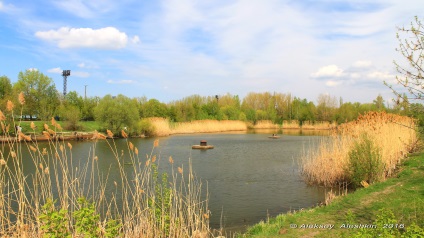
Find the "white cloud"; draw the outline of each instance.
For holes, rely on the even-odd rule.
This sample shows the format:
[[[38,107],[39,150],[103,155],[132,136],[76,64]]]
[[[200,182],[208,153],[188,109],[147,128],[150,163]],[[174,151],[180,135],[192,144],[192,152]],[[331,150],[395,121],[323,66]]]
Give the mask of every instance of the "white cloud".
[[[373,71],[375,72],[372,72],[368,74],[367,75],[368,78],[380,80],[394,79],[396,76],[391,74],[387,72]]]
[[[52,73],[62,73],[63,70],[59,67],[56,68],[48,69],[47,72]]]
[[[343,76],[343,70],[336,65],[332,64],[334,65],[330,65],[322,67],[316,72],[312,74],[311,73],[311,77],[316,78],[328,78],[339,77]]]
[[[370,61],[364,60],[360,60],[362,61],[356,61],[353,65],[353,67],[358,68],[367,68],[372,66],[372,62]]]
[[[357,73],[350,73],[349,76],[350,78],[355,79],[359,79],[361,76],[361,74]]]
[[[108,80],[107,83],[112,84],[131,84],[135,82],[134,80],[115,80],[117,81],[113,80]]]
[[[125,47],[127,43],[128,38],[125,32],[121,32],[117,29],[113,27],[107,27],[98,29],[86,28],[74,28],[62,27],[57,30],[43,31],[39,31],[35,33],[35,36],[43,40],[49,41],[53,42],[57,44],[59,48],[86,48],[109,49],[120,49]]]
[[[131,42],[135,44],[139,44],[140,42],[140,40],[138,36],[135,36],[131,38]]]
[[[341,82],[340,81],[336,81],[330,80],[326,82],[326,86],[330,87],[334,87],[341,84]]]
[[[38,69],[36,68],[29,68],[26,70],[31,71],[38,71]]]

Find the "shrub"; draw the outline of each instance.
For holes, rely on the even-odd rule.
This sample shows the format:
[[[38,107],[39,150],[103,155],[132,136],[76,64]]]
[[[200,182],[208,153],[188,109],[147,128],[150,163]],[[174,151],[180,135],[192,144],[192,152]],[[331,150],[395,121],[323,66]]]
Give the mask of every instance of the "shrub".
[[[83,237],[98,237],[100,231],[99,227],[100,217],[97,213],[96,215],[95,206],[95,202],[91,203],[84,198],[85,197],[80,197],[77,201],[80,207],[80,209],[76,210],[73,214],[75,221],[75,227],[78,234],[81,234],[85,236]]]
[[[46,203],[42,207],[42,213],[39,217],[41,224],[40,229],[44,237],[49,237],[53,238],[60,237],[72,237],[68,229],[68,225],[67,210],[61,208],[58,212],[55,208],[55,201],[51,200],[52,199],[47,199]]]
[[[378,181],[384,176],[384,164],[381,158],[380,150],[372,141],[367,134],[362,134],[361,138],[357,141],[355,143],[353,147],[349,152],[349,163],[347,169],[350,176],[350,182],[356,187],[361,186],[361,181],[365,181],[371,183]]]
[[[149,136],[154,135],[155,130],[153,125],[150,120],[145,118],[146,119],[142,119],[139,123],[139,131],[146,136]]]
[[[371,223],[376,226],[373,228],[361,228],[359,232],[352,237],[355,237],[382,237],[400,237],[400,229],[404,228],[404,224],[398,224],[397,220],[391,210],[383,208],[378,211],[380,212],[376,215],[376,219]]]

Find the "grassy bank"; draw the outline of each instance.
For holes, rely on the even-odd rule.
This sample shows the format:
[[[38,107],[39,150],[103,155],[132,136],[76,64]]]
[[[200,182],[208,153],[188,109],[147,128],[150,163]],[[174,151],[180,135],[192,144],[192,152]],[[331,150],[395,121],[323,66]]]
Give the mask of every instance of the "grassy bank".
[[[245,234],[239,234],[238,237],[375,237],[379,236],[384,237],[413,237],[414,233],[419,235],[414,237],[424,237],[424,152],[412,156],[403,162],[396,172],[395,176],[383,182],[371,185],[367,188],[362,188],[350,194],[336,198],[327,206],[322,206],[300,211],[294,211],[259,223],[249,228]],[[377,226],[374,228],[352,228],[359,224]],[[314,228],[314,225],[327,225],[328,228]],[[329,225],[334,225],[333,229],[328,229]],[[291,224],[298,226],[292,229]],[[349,229],[347,225],[352,225]]]
[[[42,134],[42,132],[44,129],[44,124],[48,124],[51,122],[49,121],[15,121],[16,124],[21,126],[22,128],[22,132],[25,133],[32,133],[34,132],[38,134]],[[81,121],[77,123],[80,128],[79,131],[90,132],[94,132],[95,130],[100,131],[102,127],[101,124],[95,121]],[[66,125],[65,127],[66,122],[58,122],[64,125],[63,127],[63,131],[75,131],[73,130],[66,130]],[[34,131],[31,127],[31,122],[35,124],[35,128]],[[10,128],[8,132],[13,133],[11,128]]]

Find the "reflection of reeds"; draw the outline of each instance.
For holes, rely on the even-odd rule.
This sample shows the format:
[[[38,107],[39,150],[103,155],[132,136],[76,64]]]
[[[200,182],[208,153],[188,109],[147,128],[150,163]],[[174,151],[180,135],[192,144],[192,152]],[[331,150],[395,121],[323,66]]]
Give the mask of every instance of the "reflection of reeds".
[[[386,177],[391,175],[401,160],[406,157],[408,153],[415,149],[417,141],[416,125],[414,120],[408,117],[401,116],[382,112],[371,112],[361,116],[356,120],[339,126],[333,130],[331,135],[322,139],[316,150],[309,151],[303,154],[301,159],[302,167],[302,172],[306,180],[310,183],[328,186],[333,186],[338,183],[345,182],[347,177],[346,173],[349,162],[349,152],[357,141],[362,139],[365,133],[380,150],[381,157],[384,164],[384,176]]]
[[[103,161],[96,154],[97,141],[107,137],[98,132],[93,139],[92,149],[87,152],[88,159],[76,165],[72,154],[72,145],[59,140],[49,140],[47,144],[38,144],[34,130],[33,136],[34,140],[30,143],[25,141],[19,143],[11,139],[1,146],[0,155],[0,237],[44,237],[42,226],[46,224],[39,218],[43,211],[42,206],[50,200],[56,200],[56,210],[63,209],[67,212],[65,216],[69,222],[65,224],[67,230],[74,237],[82,237],[74,227],[75,219],[73,212],[79,209],[78,199],[84,197],[95,202],[95,213],[101,215],[101,219],[96,225],[100,231],[97,236],[103,236],[107,229],[107,222],[115,218],[122,226],[120,230],[122,237],[190,237],[198,234],[205,238],[210,234],[208,220],[208,200],[202,200],[201,191],[202,184],[194,177],[190,162],[188,168],[177,167],[175,172],[173,168],[166,181],[158,177],[155,148],[159,146],[159,141],[155,141],[152,150],[145,160],[138,156],[138,150],[134,144],[127,142],[128,152],[118,151],[113,140],[105,140],[109,147],[117,165],[112,168],[119,174],[119,179],[115,181],[109,181],[109,173],[104,174],[99,168],[99,164]],[[45,136],[52,137],[48,130],[53,130],[46,125]],[[125,168],[123,161],[128,161],[134,166]],[[24,169],[32,168],[31,172],[24,172]],[[23,150],[28,151],[28,156],[24,156]],[[170,158],[171,167],[174,161]],[[2,126],[5,121],[0,119]],[[52,124],[59,124],[52,120]],[[58,126],[53,125],[57,130]]]

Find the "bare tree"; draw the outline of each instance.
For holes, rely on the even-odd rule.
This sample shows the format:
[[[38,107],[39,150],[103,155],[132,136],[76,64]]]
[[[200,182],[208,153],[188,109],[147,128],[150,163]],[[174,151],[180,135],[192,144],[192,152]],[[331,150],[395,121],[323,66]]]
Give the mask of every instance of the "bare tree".
[[[399,42],[399,48],[395,49],[402,55],[406,61],[403,65],[395,61],[394,62],[397,71],[400,75],[396,76],[397,84],[402,86],[407,91],[394,89],[393,85],[389,85],[386,81],[384,84],[389,87],[398,98],[396,102],[398,105],[406,93],[408,93],[408,99],[417,99],[421,100],[424,99],[424,72],[423,68],[424,56],[423,52],[424,50],[424,26],[417,16],[416,16],[408,28],[402,27],[398,27],[398,31],[396,36]]]

